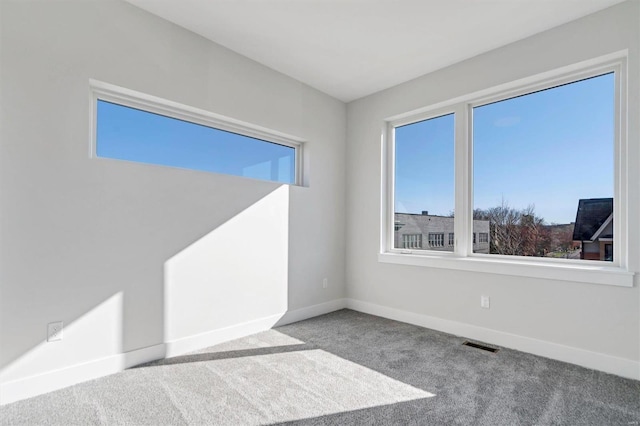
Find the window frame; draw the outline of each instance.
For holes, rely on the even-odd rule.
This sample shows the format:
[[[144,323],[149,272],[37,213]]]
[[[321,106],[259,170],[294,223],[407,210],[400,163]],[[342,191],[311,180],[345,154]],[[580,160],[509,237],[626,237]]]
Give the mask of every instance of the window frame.
[[[500,85],[385,119],[382,137],[382,195],[380,252],[377,260],[381,262],[416,265],[521,276],[624,286],[629,287],[633,285],[633,272],[628,270],[628,210],[627,119],[627,51],[621,51],[547,72]],[[473,230],[473,120],[473,108],[605,74],[614,72],[615,107],[614,112],[614,224],[614,262],[564,259],[473,253],[473,243],[471,234]],[[454,168],[455,208],[454,229],[455,239],[453,252],[430,250],[413,251],[393,248],[393,231],[395,175],[395,128],[401,126],[449,114],[454,113],[455,164]]]
[[[387,122],[386,130],[390,142],[387,147],[387,170],[388,172],[386,188],[383,187],[383,193],[387,193],[387,202],[386,211],[383,211],[383,216],[393,222],[395,217],[395,196],[394,192],[395,184],[395,143],[394,132],[395,128],[449,115],[454,115],[454,139],[452,142],[454,145],[454,175],[452,176],[455,185],[455,174],[457,150],[455,136],[456,131],[455,116],[455,110],[448,107],[435,109]],[[409,254],[414,253],[411,249],[393,248],[394,234],[394,228],[393,223],[388,227],[383,219],[383,233],[387,235],[381,239],[381,244],[382,252],[385,252]],[[438,255],[453,256],[455,253],[456,240],[454,240],[454,251],[431,250],[429,244],[421,249],[419,253],[438,253]],[[454,235],[457,231],[456,222],[454,219]]]
[[[305,186],[306,177],[303,172],[303,148],[306,141],[300,138],[197,108],[151,95],[96,80],[90,78],[89,82],[90,94],[90,139],[89,158],[110,161],[124,161],[149,166],[175,168],[199,172],[217,174],[242,178],[276,183],[282,185]],[[97,120],[98,100],[115,104],[207,127],[287,147],[294,149],[294,182],[288,183],[217,172],[207,171],[148,163],[97,156]]]

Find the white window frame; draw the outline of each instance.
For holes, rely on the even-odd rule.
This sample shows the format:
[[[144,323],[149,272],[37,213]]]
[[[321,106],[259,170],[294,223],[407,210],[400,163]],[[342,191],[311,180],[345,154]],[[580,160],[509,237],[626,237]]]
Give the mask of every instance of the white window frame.
[[[252,138],[288,147],[293,148],[295,153],[294,168],[295,166],[294,183],[287,183],[265,180],[282,185],[292,185],[303,186],[306,177],[303,173],[303,149],[305,141],[300,138],[197,108],[151,95],[96,80],[89,80],[91,106],[90,111],[90,145],[89,154],[90,158],[111,161],[130,161],[96,156],[97,132],[97,108],[98,100],[104,101],[156,114]],[[163,165],[144,163],[145,166],[171,167]],[[228,176],[234,176],[245,179],[255,179],[253,178],[229,174]],[[226,173],[208,172],[204,173],[225,174]]]
[[[389,143],[383,140],[383,145],[387,145],[383,159],[386,157],[386,170],[391,174],[387,176],[387,184],[383,189],[383,200],[387,196],[388,203],[386,207],[383,207],[383,216],[394,222],[395,216],[394,206],[395,206],[394,190],[395,184],[395,141],[393,136],[395,128],[453,114],[455,120],[455,110],[446,106],[445,108],[437,108],[391,121],[387,121],[387,134]],[[383,235],[387,235],[381,239],[381,252],[409,254],[416,253],[407,249],[397,248],[393,248],[394,234],[394,226],[386,227],[385,219],[383,221]],[[428,245],[419,252],[425,254],[429,252],[444,256],[454,256],[454,252],[438,250],[430,250],[431,245],[427,244]],[[454,219],[454,235],[457,231],[456,222]],[[453,142],[455,148],[456,143],[455,136]],[[454,168],[456,167],[454,154]],[[385,172],[383,169],[383,177]],[[454,129],[456,125],[454,122]]]
[[[383,133],[382,166],[381,249],[378,258],[380,262],[403,264],[559,280],[632,287],[634,273],[628,269],[628,225],[627,102],[627,51],[621,51],[456,98],[435,105],[388,118]],[[473,224],[473,180],[472,112],[475,107],[511,98],[605,74],[611,72],[615,75],[614,200],[614,262],[545,258],[474,253],[472,240]],[[455,113],[455,216],[454,227],[455,241],[453,253],[431,250],[412,251],[393,248],[393,233],[395,173],[395,128],[444,115]]]

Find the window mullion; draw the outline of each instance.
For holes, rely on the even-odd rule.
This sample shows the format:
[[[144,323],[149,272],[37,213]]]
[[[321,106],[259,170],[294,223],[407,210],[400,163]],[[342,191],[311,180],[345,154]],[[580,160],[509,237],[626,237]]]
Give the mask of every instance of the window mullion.
[[[469,107],[466,104],[462,103],[456,106],[455,111],[455,216],[454,224],[455,242],[454,252],[459,256],[468,256],[471,251],[471,245],[469,236],[471,228],[471,211],[470,213],[471,199],[470,191],[471,185],[471,169],[472,165],[471,156],[471,147],[470,134],[471,132]]]
[[[626,142],[627,138],[626,131],[627,127],[626,116],[626,87],[624,86],[626,81],[626,66],[618,65],[614,68],[615,74],[615,107],[614,115],[616,122],[614,129],[614,207],[613,211],[614,217],[613,223],[614,223],[613,231],[614,235],[613,248],[613,263],[626,269],[628,267],[627,224],[627,210],[628,206],[627,189],[627,147]]]

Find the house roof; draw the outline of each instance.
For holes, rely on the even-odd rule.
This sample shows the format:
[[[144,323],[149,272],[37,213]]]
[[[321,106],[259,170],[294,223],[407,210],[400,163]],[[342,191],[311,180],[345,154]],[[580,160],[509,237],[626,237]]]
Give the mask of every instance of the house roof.
[[[604,225],[613,213],[613,198],[594,198],[590,199],[580,199],[578,206],[573,235],[573,241],[591,240],[595,233],[601,230],[602,226]],[[612,237],[609,235],[598,235],[601,237]]]

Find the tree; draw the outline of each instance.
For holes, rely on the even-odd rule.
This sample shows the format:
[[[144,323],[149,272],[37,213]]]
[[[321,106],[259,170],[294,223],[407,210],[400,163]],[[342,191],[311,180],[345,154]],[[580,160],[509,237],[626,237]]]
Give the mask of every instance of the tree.
[[[549,230],[544,224],[544,219],[536,216],[533,204],[522,210],[509,207],[503,199],[502,205],[484,210],[475,208],[473,215],[475,220],[488,220],[490,228],[490,253],[496,254],[530,256],[545,256],[551,243],[551,236]]]

